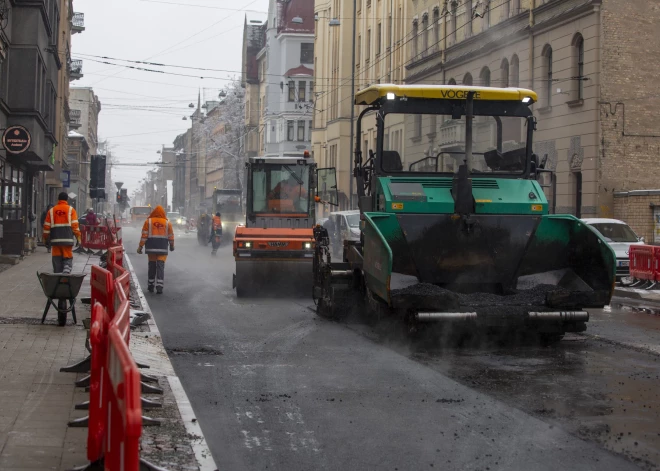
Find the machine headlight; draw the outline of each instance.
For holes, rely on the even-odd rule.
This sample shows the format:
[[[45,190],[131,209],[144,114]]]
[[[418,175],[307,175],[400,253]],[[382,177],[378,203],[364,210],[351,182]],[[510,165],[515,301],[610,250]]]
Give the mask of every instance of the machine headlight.
[[[177,219],[177,224],[181,224],[182,223],[182,219],[178,218],[180,219]]]
[[[251,248],[252,246],[252,242],[248,242],[250,241],[246,242],[245,243],[245,247],[247,248]]]
[[[311,249],[312,247],[312,243],[310,242],[306,242],[303,245],[305,250],[306,249]]]

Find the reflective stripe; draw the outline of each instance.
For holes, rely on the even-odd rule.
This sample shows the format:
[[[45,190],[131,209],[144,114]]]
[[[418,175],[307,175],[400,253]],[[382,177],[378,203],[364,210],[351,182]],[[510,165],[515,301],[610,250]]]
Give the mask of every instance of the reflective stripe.
[[[51,224],[51,230],[45,230],[44,233],[50,235],[50,243],[54,246],[73,246],[75,243],[75,235],[71,226],[71,221],[73,208],[69,206],[68,215],[68,224],[60,223],[55,224],[55,217],[54,211],[55,207],[51,208],[49,212]]]

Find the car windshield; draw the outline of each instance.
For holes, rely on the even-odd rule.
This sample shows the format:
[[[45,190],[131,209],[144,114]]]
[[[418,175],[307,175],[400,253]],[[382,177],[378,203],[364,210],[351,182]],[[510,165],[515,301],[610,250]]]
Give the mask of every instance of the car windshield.
[[[638,238],[631,228],[625,224],[607,223],[596,223],[591,225],[600,232],[608,241],[615,242],[638,242]]]
[[[355,213],[357,214],[350,214],[346,216],[346,217],[349,227],[354,228],[358,228],[360,223],[360,217],[359,213]]]
[[[131,209],[131,212],[136,215],[148,215],[151,213],[152,209],[149,207],[135,207]]]
[[[382,172],[455,173],[465,160],[465,118],[452,120],[450,116],[422,114],[397,114],[391,113],[386,115],[381,166]],[[473,121],[472,173],[520,175],[525,170],[527,158],[525,118],[507,117],[476,116]],[[365,142],[363,152],[375,148],[375,143]]]
[[[277,214],[288,213],[298,214],[302,213],[309,214],[310,208],[309,181],[309,167],[305,165],[287,164],[263,164],[254,166],[252,174],[253,183],[252,206],[253,213],[270,213]]]

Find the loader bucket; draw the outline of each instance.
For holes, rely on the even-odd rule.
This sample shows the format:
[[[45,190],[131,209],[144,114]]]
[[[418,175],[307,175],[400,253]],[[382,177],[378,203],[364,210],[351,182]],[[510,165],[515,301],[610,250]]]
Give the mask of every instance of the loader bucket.
[[[391,290],[397,288],[393,283],[402,279],[436,286],[457,294],[488,293],[505,296],[514,294],[521,289],[530,289],[537,285],[557,285],[558,291],[545,296],[552,303],[538,308],[579,307],[591,307],[608,303],[614,277],[614,254],[602,238],[572,216],[496,215],[475,214],[465,217],[449,214],[399,214],[365,213],[364,242],[364,271],[367,288],[392,305]]]

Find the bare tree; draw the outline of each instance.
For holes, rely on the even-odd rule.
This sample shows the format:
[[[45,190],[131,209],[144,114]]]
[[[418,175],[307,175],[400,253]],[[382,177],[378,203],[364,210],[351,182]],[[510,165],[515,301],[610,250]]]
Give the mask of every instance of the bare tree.
[[[206,174],[223,168],[223,178],[222,187],[226,189],[243,189],[244,162],[243,143],[245,138],[246,130],[244,119],[245,108],[244,93],[239,81],[233,80],[221,90],[219,96],[220,102],[208,102],[205,115],[193,122],[193,138],[198,142],[198,159],[205,159]]]

